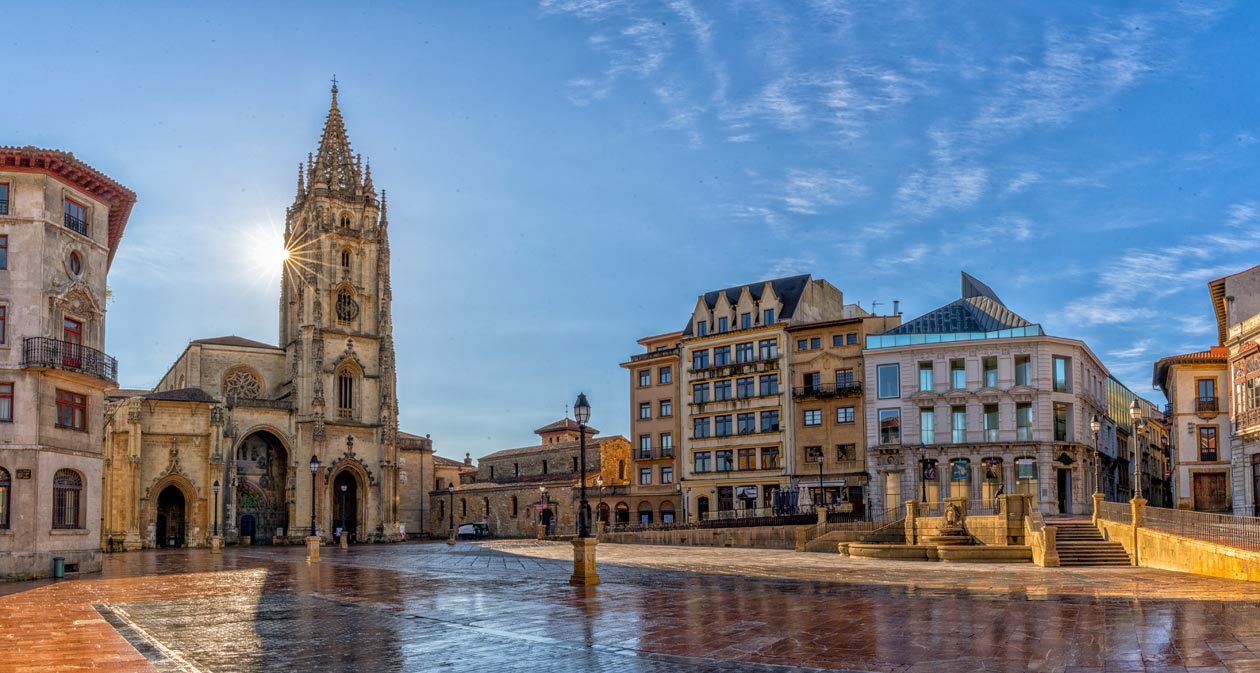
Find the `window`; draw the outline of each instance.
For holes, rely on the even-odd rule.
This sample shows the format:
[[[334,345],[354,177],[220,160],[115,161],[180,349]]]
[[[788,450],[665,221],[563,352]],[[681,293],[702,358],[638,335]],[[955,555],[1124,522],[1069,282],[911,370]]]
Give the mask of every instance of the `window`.
[[[706,383],[702,384],[693,384],[693,403],[707,403],[710,399],[710,388],[709,384]]]
[[[86,415],[86,400],[85,396],[68,391],[57,389],[56,394],[56,406],[57,412],[56,423],[57,427],[82,431],[86,431],[85,419]]]
[[[765,309],[763,312],[763,324],[767,325],[771,324],[775,322],[775,313],[774,309]]]
[[[739,435],[756,433],[756,417],[755,413],[748,412],[746,413],[741,413],[737,415],[737,431]]]
[[[838,335],[833,335],[832,341],[833,343],[833,347],[839,347],[844,345],[845,335],[841,334],[836,334]]]
[[[88,236],[88,220],[86,207],[70,199],[65,199],[63,203],[63,218],[64,226],[84,236]]]
[[[950,360],[950,387],[953,389],[963,389],[967,388],[966,379],[965,361],[961,359]]]
[[[492,482],[494,479],[494,466],[492,465],[490,466],[489,467],[489,478]]]
[[[707,416],[703,418],[697,418],[693,419],[693,437],[698,439],[710,437],[710,420]]]
[[[1032,430],[1033,420],[1031,403],[1016,403],[1016,437],[1017,441],[1032,441]]]
[[[753,361],[754,357],[754,346],[753,342],[749,342],[745,343],[736,344],[736,363],[744,363]]]
[[[800,351],[809,350],[809,345],[808,339],[799,339],[797,342],[797,350]]]
[[[878,415],[880,438],[880,444],[900,444],[900,409],[882,409],[878,411]]]
[[[763,360],[777,358],[777,339],[767,339],[758,342],[759,358]]]
[[[1215,378],[1208,378],[1204,379],[1196,379],[1196,389],[1197,397],[1195,401],[1195,412],[1210,412],[1218,410],[1215,386],[1216,382]]]
[[[0,344],[7,344],[7,306],[0,305]]]
[[[660,484],[673,484],[673,466],[662,466],[660,469]]]
[[[725,401],[731,399],[731,380],[722,380],[714,383],[714,401]]]
[[[347,370],[342,370],[337,377],[337,383],[338,395],[337,399],[338,409],[338,415],[341,417],[348,417],[352,415],[355,405],[354,387],[355,381],[352,373]]]
[[[852,369],[836,370],[836,384],[838,388],[843,388],[852,387],[854,384],[854,374]]]
[[[3,468],[0,468],[0,529],[10,529],[10,497],[11,481],[9,472]]]
[[[730,436],[732,432],[732,416],[728,414],[714,417],[714,432],[715,436],[720,437]]]
[[[664,366],[659,369],[659,383],[664,384],[672,383],[672,367],[668,366]]]
[[[467,517],[467,503],[465,498],[461,498],[461,516]]]
[[[53,483],[53,503],[54,507],[52,529],[75,529],[82,528],[82,497],[83,479],[78,472],[67,469],[61,469],[55,473]]]
[[[805,446],[805,462],[810,463],[820,463],[824,461],[823,451],[821,446]]]
[[[8,239],[7,235],[0,235],[0,270],[7,270],[7,264]],[[1,215],[4,211],[0,211]]]
[[[5,215],[9,214],[10,194],[10,186],[6,183],[0,183],[0,215]]]
[[[919,362],[919,391],[929,391],[933,390],[933,382],[934,370],[932,362]]]
[[[951,419],[952,443],[962,443],[967,441],[967,422],[966,406],[951,406]]]
[[[810,339],[810,350],[816,350],[821,348],[821,337],[815,337]]]
[[[816,372],[812,372],[803,374],[803,382],[805,391],[814,393],[818,392],[820,385],[820,373]]]
[[[755,396],[755,379],[751,377],[737,379],[736,386],[736,394],[737,398],[749,398]]]
[[[645,467],[639,469],[639,485],[651,485],[651,475],[652,471],[650,467]]]
[[[662,450],[662,456],[665,457],[672,456],[673,447],[672,438],[672,433],[666,432],[660,434],[660,446]]]
[[[697,321],[696,328],[698,336],[706,336],[708,333],[708,323],[704,321]]]
[[[846,335],[847,339],[847,345],[858,345],[858,333],[850,333]]]
[[[1054,403],[1054,441],[1064,442],[1069,441],[1070,405],[1063,403]]]
[[[730,364],[731,349],[730,346],[721,346],[713,349],[713,360],[714,366],[721,366]]]
[[[1031,386],[1031,363],[1030,356],[1026,355],[1016,355],[1014,358],[1015,378],[1014,385],[1021,386]]]
[[[813,410],[804,410],[804,425],[807,427],[821,425],[821,410],[813,409]]]
[[[343,288],[338,291],[335,307],[335,311],[338,323],[344,325],[348,325],[358,316],[359,310],[358,304],[353,297],[352,292],[347,288]]]
[[[693,359],[692,368],[697,370],[704,369],[709,367],[709,351],[706,349],[692,352]]]
[[[729,331],[729,319],[726,317],[722,317],[718,319],[718,332],[723,333]]]
[[[748,329],[752,327],[752,322],[751,313],[745,313],[740,314],[740,329]]]
[[[82,261],[81,257],[77,251],[72,251],[70,254],[68,259],[69,263],[69,270],[73,276],[78,277],[82,275]]]
[[[519,464],[517,463],[513,463],[514,476],[520,476]]]
[[[647,402],[639,404],[639,419],[651,419],[651,403]]]
[[[1217,430],[1217,426],[1197,426],[1198,435],[1199,455],[1199,460],[1205,462],[1213,462],[1218,460]]]
[[[985,441],[998,441],[999,435],[999,406],[996,404],[985,404],[983,407],[983,425]]]
[[[983,381],[982,386],[987,387],[994,388],[998,386],[998,365],[996,356],[989,356],[982,359],[983,375]]]
[[[1053,359],[1053,388],[1054,392],[1071,392],[1070,367],[1071,369],[1070,358],[1055,356]]]
[[[660,404],[660,417],[672,417],[672,400],[661,400],[659,404]]]
[[[650,370],[645,369],[639,371],[639,387],[646,387],[650,385],[651,378],[650,375]]]
[[[850,424],[855,422],[855,408],[851,406],[837,407],[837,415],[836,422],[842,424]]]
[[[879,399],[888,399],[900,397],[899,365],[895,364],[888,364],[877,366],[877,386]]]
[[[856,459],[856,444],[836,444],[836,461],[851,461]]]
[[[711,471],[711,453],[707,451],[695,453],[693,457],[693,472],[698,473],[706,473]]]
[[[13,422],[14,385],[12,382],[0,382],[0,422]]]
[[[715,452],[715,469],[720,472],[731,471],[734,467],[734,456],[732,450],[719,450]]]
[[[760,423],[762,432],[777,432],[779,429],[779,410],[773,410],[771,411],[764,411],[760,413]]]
[[[737,469],[742,470],[753,470],[757,469],[757,464],[756,449],[739,449],[737,456],[738,460]]]
[[[770,374],[760,376],[760,394],[764,396],[779,394],[778,374]]]
[[[930,445],[934,443],[935,423],[935,416],[933,408],[920,408],[920,442],[925,445]]]
[[[642,459],[651,457],[651,434],[644,434],[639,436],[639,458]]]
[[[776,469],[780,468],[780,450],[777,448],[763,448],[761,451],[761,469]]]
[[[340,254],[340,263],[342,268],[347,271],[351,268],[351,254],[349,249],[343,249]]]
[[[519,506],[517,497],[514,494],[510,499],[510,508],[512,517],[517,517],[519,514]]]
[[[548,474],[549,470],[548,460],[545,458],[542,462],[542,474]]]
[[[489,516],[490,514],[490,505],[488,497],[483,497],[483,505],[484,515]]]

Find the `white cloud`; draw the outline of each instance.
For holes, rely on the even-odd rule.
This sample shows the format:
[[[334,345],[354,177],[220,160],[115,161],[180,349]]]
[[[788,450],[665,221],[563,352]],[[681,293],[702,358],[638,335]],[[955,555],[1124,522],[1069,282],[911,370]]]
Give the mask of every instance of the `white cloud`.
[[[1151,337],[1131,344],[1126,348],[1111,351],[1107,354],[1113,357],[1123,359],[1132,359],[1140,357],[1147,353],[1154,341]]]
[[[819,170],[793,170],[788,171],[780,199],[789,212],[807,215],[816,215],[823,209],[849,202],[855,198],[866,194],[867,189],[860,178],[844,172]]]
[[[1244,203],[1233,204],[1227,210],[1226,225],[1233,227],[1237,227],[1256,223],[1260,218],[1260,208],[1257,207],[1257,201],[1249,201]]]
[[[772,260],[768,271],[769,277],[777,278],[815,272],[817,268],[815,258],[811,255],[784,257]]]
[[[1042,177],[1037,172],[1025,170],[1020,172],[1008,182],[1006,189],[1006,193],[1011,194],[1019,193],[1028,187],[1040,181]]]
[[[931,173],[922,170],[912,173],[898,188],[895,198],[898,208],[921,217],[927,217],[942,209],[959,210],[975,204],[984,193],[988,179],[988,170],[977,166],[944,166]]]

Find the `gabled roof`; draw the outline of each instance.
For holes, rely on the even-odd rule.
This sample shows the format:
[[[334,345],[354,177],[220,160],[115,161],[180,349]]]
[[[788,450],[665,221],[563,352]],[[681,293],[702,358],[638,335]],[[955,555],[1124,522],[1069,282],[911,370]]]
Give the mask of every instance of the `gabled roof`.
[[[23,147],[0,147],[0,170],[46,173],[68,183],[109,206],[107,239],[108,249],[107,265],[111,265],[132,209],[137,197],[135,193],[91,166],[78,159],[71,152],[27,146]]]
[[[226,336],[193,340],[192,344],[216,345],[242,347],[255,348],[262,348],[276,350],[277,346],[272,345],[233,335]]]
[[[147,389],[129,389],[117,388],[119,389],[107,390],[104,395],[108,399],[127,399],[133,397],[142,397],[152,392]]]
[[[1215,364],[1228,365],[1228,348],[1221,346],[1213,346],[1209,350],[1169,356],[1160,359],[1154,364],[1153,386],[1160,388],[1167,398],[1168,392],[1165,386],[1169,369],[1174,365],[1181,364]]]
[[[775,294],[783,304],[775,320],[787,320],[792,318],[804,291],[811,279],[810,274],[805,274],[731,287],[703,294],[703,299],[708,309],[713,309],[717,304],[720,296],[724,294],[731,305],[737,304],[744,289],[748,289],[753,299],[757,301],[761,299],[765,284],[769,281]],[[691,320],[682,331],[682,337],[693,336],[693,325]]]
[[[563,419],[552,423],[537,429],[533,432],[540,435],[547,433],[566,431],[578,432],[580,427],[578,423],[574,420],[567,417]],[[588,425],[585,429],[588,436],[590,436],[598,434],[598,430]]]
[[[149,400],[168,401],[195,402],[202,403],[216,403],[220,401],[199,388],[182,388],[159,392],[155,392],[144,395],[144,398]]]
[[[1006,307],[991,288],[963,271],[961,277],[961,298],[887,331],[885,335],[910,334],[935,334],[977,332],[988,332],[1033,324]]]
[[[1218,343],[1223,345],[1227,341],[1229,328],[1226,301],[1226,287],[1228,279],[1260,269],[1260,264],[1241,271],[1218,278],[1208,282],[1209,292],[1218,328]]]
[[[478,461],[482,461],[547,452],[558,452],[578,448],[581,443],[577,440],[566,442],[561,442],[509,449],[498,451],[481,457]],[[616,440],[629,441],[619,435],[613,435],[604,437],[588,438],[587,443],[588,449],[600,447],[605,442]]]
[[[445,467],[469,467],[465,463],[434,454],[433,458],[435,465]]]

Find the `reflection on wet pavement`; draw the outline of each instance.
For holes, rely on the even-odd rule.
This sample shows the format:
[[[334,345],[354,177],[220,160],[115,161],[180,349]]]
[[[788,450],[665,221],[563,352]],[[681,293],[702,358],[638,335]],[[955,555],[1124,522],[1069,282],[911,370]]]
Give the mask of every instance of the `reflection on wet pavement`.
[[[924,564],[853,560],[833,555],[758,550],[600,545],[602,586],[570,587],[569,544],[503,541],[481,544],[412,544],[327,548],[320,564],[306,565],[301,548],[242,548],[214,556],[200,550],[156,551],[109,556],[103,576],[48,585],[9,585],[0,600],[0,641],[10,655],[0,660],[0,670],[64,670],[72,665],[94,670],[229,671],[783,671],[795,666],[872,671],[1260,671],[1260,588],[1253,584],[1141,569],[1038,569],[1031,566]]]

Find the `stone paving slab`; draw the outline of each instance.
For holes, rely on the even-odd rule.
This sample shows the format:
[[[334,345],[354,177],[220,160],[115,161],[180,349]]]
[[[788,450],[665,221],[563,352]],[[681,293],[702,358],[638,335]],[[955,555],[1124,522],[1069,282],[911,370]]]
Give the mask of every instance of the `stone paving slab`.
[[[1032,566],[893,562],[768,550],[599,545],[601,586],[578,588],[567,585],[572,548],[566,543],[496,541],[487,543],[375,545],[324,549],[322,564],[306,564],[302,547],[228,549],[219,556],[200,550],[161,550],[108,556],[102,575],[70,581],[6,585],[0,603],[0,671],[104,670],[121,671],[698,671],[771,672],[818,669],[896,672],[1085,671],[1260,671],[1260,585],[1136,568],[1039,569]]]

